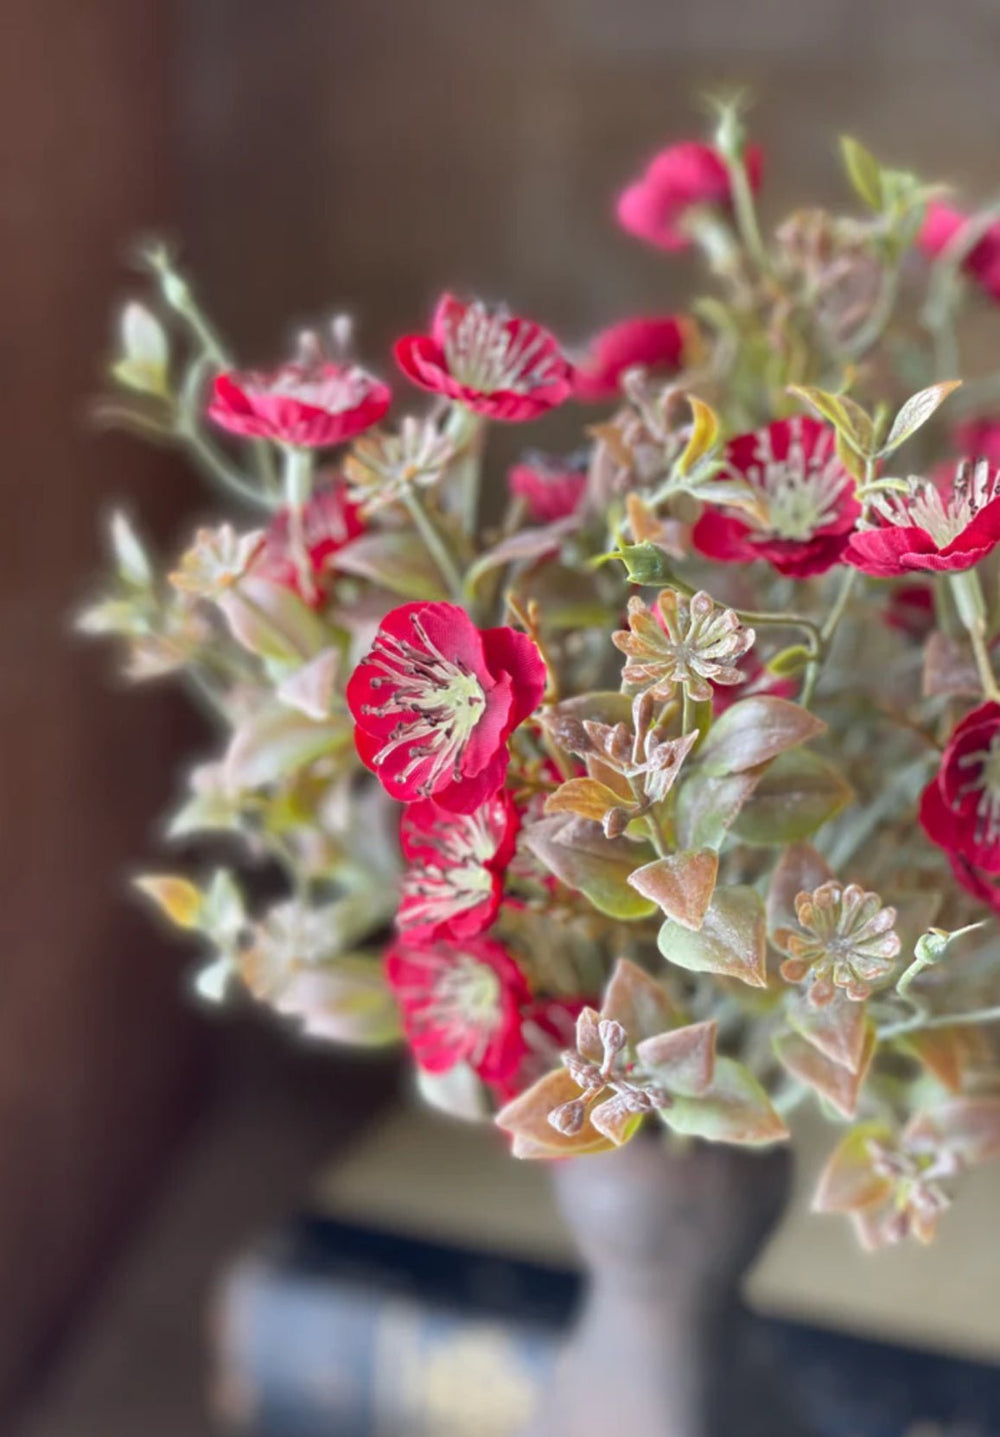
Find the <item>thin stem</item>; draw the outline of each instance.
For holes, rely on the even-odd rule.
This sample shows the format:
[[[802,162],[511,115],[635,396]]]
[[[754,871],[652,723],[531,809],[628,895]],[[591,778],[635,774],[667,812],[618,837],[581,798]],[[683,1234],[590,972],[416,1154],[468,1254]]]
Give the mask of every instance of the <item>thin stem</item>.
[[[264,511],[273,512],[275,507],[273,501],[251,485],[236,471],[226,464],[223,458],[191,423],[180,422],[174,432],[177,438],[188,446],[212,478],[242,501]]]
[[[447,431],[459,447],[454,464],[457,494],[457,511],[465,534],[471,537],[477,533],[480,487],[485,429],[482,419],[456,403],[448,422]]]
[[[843,355],[848,359],[860,358],[880,339],[893,314],[899,289],[900,273],[898,266],[883,271],[879,294],[867,319],[848,344],[844,346]]]
[[[820,631],[820,638],[823,650],[827,649],[836,633],[845,612],[858,577],[858,571],[850,567],[845,574],[837,598]]]
[[[797,628],[809,637],[811,647],[818,653],[821,648],[821,636],[819,628],[813,621],[803,616],[792,614],[783,614],[759,611],[737,610],[737,616],[743,622],[758,627],[764,626]]]
[[[739,231],[747,250],[763,273],[770,273],[770,263],[758,224],[755,204],[744,159],[740,157],[726,160],[732,193],[734,211]]]
[[[428,551],[434,560],[455,602],[461,604],[464,598],[462,574],[456,562],[414,489],[410,487],[403,492],[402,499]]]
[[[971,1026],[1000,1021],[1000,1004],[964,1013],[940,1014],[931,1016],[919,1015],[893,1023],[879,1029],[877,1035],[880,1041],[886,1040],[901,1036],[910,1032],[954,1026]]]
[[[684,685],[683,692],[682,721],[682,735],[685,736],[691,733],[697,725],[696,706],[690,695],[688,688]]]
[[[969,636],[984,696],[989,700],[1000,701],[1000,692],[993,669],[987,641],[986,604],[979,578],[974,569],[950,575],[950,586],[961,621]]]

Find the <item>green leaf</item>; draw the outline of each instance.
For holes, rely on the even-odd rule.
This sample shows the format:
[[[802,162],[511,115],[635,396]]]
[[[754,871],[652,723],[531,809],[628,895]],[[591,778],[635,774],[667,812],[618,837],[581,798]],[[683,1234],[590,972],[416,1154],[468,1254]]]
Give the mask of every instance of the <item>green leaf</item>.
[[[290,669],[298,669],[329,645],[329,633],[323,622],[296,593],[286,587],[252,575],[245,575],[238,584],[221,595],[217,601],[236,639],[247,649],[265,660]]]
[[[764,772],[752,795],[744,805],[732,825],[733,833],[745,842],[760,845],[786,845],[808,837],[852,799],[852,791],[838,770],[825,760],[808,751],[794,750],[780,755]]]
[[[803,400],[821,416],[832,424],[847,445],[863,458],[872,453],[875,441],[875,432],[871,419],[863,409],[847,395],[834,394],[812,386],[790,385],[788,392]]]
[[[625,566],[629,581],[642,586],[654,587],[675,586],[677,581],[674,571],[663,550],[652,542],[646,542],[639,544],[624,545],[614,556],[621,559]]]
[[[700,766],[708,773],[721,776],[751,769],[812,738],[825,730],[826,725],[807,710],[788,700],[771,696],[757,695],[735,702],[716,720],[702,746],[699,756]]]
[[[599,825],[586,819],[556,815],[531,825],[525,832],[525,841],[532,852],[546,868],[570,888],[583,893],[598,910],[608,916],[628,921],[648,916],[656,906],[629,886],[628,879],[636,866],[653,856],[648,845],[637,845],[625,840],[608,840]]]
[[[320,1040],[366,1047],[380,1047],[396,1042],[401,1035],[398,1006],[385,981],[379,954],[354,953],[340,955],[328,962],[301,966],[295,971],[272,1002],[277,1011],[296,1020],[304,1035]],[[483,1108],[478,1115],[483,1117],[488,1109]]]
[[[790,1134],[759,1081],[742,1065],[729,1058],[717,1058],[711,1088],[699,1097],[676,1096],[671,1106],[659,1110],[659,1117],[675,1132],[705,1140],[746,1145],[763,1145],[785,1140]]]
[[[467,1063],[458,1062],[444,1072],[430,1072],[418,1066],[415,1070],[415,1081],[419,1096],[427,1105],[453,1118],[469,1122],[481,1122],[490,1115],[490,1100],[488,1091],[480,1078]]]
[[[132,524],[123,512],[115,511],[111,516],[110,531],[113,551],[119,575],[124,583],[133,589],[148,590],[153,582],[153,569],[145,550]]]
[[[408,530],[385,530],[363,535],[353,540],[338,551],[337,566],[339,570],[370,581],[391,593],[410,600],[439,600],[448,597],[439,570],[417,534]]]
[[[142,303],[130,302],[122,312],[120,329],[123,357],[114,364],[111,374],[124,386],[157,398],[168,398],[170,393],[167,373],[169,354],[167,338],[159,320]]]
[[[203,896],[200,889],[184,877],[172,875],[144,875],[134,879],[134,886],[147,896],[171,922],[184,929],[195,929],[199,927],[202,912]]]
[[[754,987],[767,986],[765,919],[763,902],[755,890],[747,886],[733,886],[716,890],[699,931],[693,932],[670,920],[663,924],[658,935],[658,948],[668,961],[689,971],[715,973],[738,979]]]
[[[791,1028],[834,1063],[856,1073],[863,1062],[868,1038],[868,1023],[865,1003],[853,1001],[840,992],[827,1004],[818,1007],[811,1002],[805,993],[795,993],[786,1006],[786,1016]]]
[[[937,383],[913,395],[906,401],[897,414],[885,442],[880,451],[880,456],[886,456],[902,445],[906,440],[929,420],[948,396],[962,384],[961,379]]]
[[[676,815],[677,842],[687,850],[707,847],[718,849],[742,808],[760,780],[761,773],[752,771],[716,777],[698,769],[683,780],[679,790]]]
[[[881,165],[860,142],[844,134],[840,139],[841,152],[847,174],[852,186],[859,198],[872,209],[879,213],[883,207],[883,190]]]
[[[637,892],[650,899],[670,918],[685,928],[695,931],[700,930],[715,887],[718,870],[718,854],[709,847],[697,850],[684,851],[662,858],[635,870],[629,877],[629,883]]]
[[[226,780],[234,788],[255,788],[266,785],[295,772],[327,754],[350,748],[353,740],[353,728],[343,716],[318,722],[297,710],[280,703],[265,707],[241,721],[234,731],[224,761]]]

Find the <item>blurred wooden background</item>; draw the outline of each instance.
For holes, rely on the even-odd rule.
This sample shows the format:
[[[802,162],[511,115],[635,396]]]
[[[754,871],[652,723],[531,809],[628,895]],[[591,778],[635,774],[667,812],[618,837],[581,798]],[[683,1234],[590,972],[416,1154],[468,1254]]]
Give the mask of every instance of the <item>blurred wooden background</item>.
[[[198,1100],[201,1050],[227,1061],[219,1033],[190,1014],[179,989],[184,952],[156,934],[125,894],[124,873],[156,852],[153,819],[173,788],[176,762],[199,745],[200,727],[174,697],[150,691],[123,697],[109,680],[108,652],[67,640],[68,614],[93,581],[103,509],[122,498],[165,543],[204,499],[180,464],[121,437],[96,436],[84,422],[109,339],[109,306],[131,283],[121,259],[133,234],[159,227],[181,239],[201,291],[248,360],[272,358],[299,321],[346,307],[357,313],[365,356],[377,366],[395,332],[418,324],[444,283],[507,299],[575,340],[623,312],[682,303],[693,275],[618,235],[610,219],[610,197],[662,141],[697,129],[699,92],[740,81],[760,98],[753,125],[769,156],[764,212],[840,193],[833,137],[842,128],[862,136],[885,159],[954,178],[983,198],[1000,194],[1000,5],[988,0],[657,0],[89,0],[5,0],[0,58],[0,240],[4,514],[0,532],[0,734],[3,821],[0,990],[0,1396],[8,1394],[61,1328],[168,1160],[173,1138]]]

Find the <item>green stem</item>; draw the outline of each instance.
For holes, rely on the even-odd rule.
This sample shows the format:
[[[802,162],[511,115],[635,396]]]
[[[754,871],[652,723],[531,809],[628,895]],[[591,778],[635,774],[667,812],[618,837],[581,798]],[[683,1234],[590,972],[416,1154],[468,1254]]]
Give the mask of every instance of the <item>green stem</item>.
[[[1000,701],[1000,692],[993,669],[987,639],[986,606],[980,582],[974,569],[950,575],[950,586],[960,618],[969,636],[984,696],[989,700]]]
[[[769,273],[771,266],[758,224],[755,204],[744,159],[740,157],[726,160],[733,200],[733,207],[739,231],[745,247],[763,273]]]
[[[312,495],[314,472],[314,456],[310,450],[289,445],[284,451],[284,492],[288,515],[288,536],[290,553],[297,572],[303,594],[309,599],[313,599],[316,593],[312,565],[309,555],[304,526],[304,511]]]
[[[251,485],[236,471],[230,467],[207,440],[190,423],[180,422],[174,431],[177,438],[186,444],[212,478],[220,485],[242,501],[264,511],[273,512],[275,503]]]
[[[462,574],[455,560],[415,491],[411,487],[403,493],[402,499],[428,551],[434,560],[455,602],[462,605],[464,598]]]
[[[1000,1021],[1000,1005],[983,1008],[966,1013],[940,1014],[931,1016],[919,1015],[890,1024],[878,1030],[878,1040],[885,1041],[914,1031],[943,1028],[953,1026],[971,1026]]]
[[[457,511],[464,533],[471,537],[477,533],[480,484],[481,480],[485,426],[481,418],[456,402],[449,417],[446,431],[458,448],[454,463],[457,497]]]
[[[837,598],[820,631],[821,646],[824,651],[828,648],[837,630],[845,612],[858,577],[858,571],[850,567],[845,574]]]
[[[812,620],[800,615],[744,610],[736,610],[737,615],[741,622],[757,627],[765,626],[795,628],[806,634],[810,640],[810,646],[818,653],[821,647],[821,636],[819,628]]]

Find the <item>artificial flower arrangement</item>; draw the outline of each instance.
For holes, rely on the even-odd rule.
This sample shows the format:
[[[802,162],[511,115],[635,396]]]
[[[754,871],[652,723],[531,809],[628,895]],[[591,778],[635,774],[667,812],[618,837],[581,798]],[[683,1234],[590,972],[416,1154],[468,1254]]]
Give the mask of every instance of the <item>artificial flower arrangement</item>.
[[[884,167],[855,140],[841,142],[853,212],[795,211],[766,239],[756,216],[762,158],[727,105],[711,142],[666,147],[618,200],[619,225],[667,254],[701,251],[715,288],[683,314],[625,319],[571,355],[539,322],[445,294],[426,329],[397,341],[398,397],[353,359],[343,319],[273,371],[237,370],[166,251],[144,252],[158,302],[124,308],[112,417],[184,447],[233,502],[163,573],[122,514],[112,520],[115,584],[81,624],[124,641],[130,678],[182,677],[218,724],[219,749],[192,771],[167,836],[223,835],[233,862],[203,879],[149,875],[138,886],[208,952],[195,986],[213,1001],[242,988],[314,1037],[372,1046],[406,1039],[425,1098],[458,1114],[495,1119],[520,1158],[552,1158],[616,1148],[650,1124],[707,1141],[764,1146],[788,1140],[788,1114],[809,1102],[839,1126],[814,1205],[850,1215],[866,1245],[930,1237],[962,1171],[1000,1152],[1000,1067],[988,1024],[1000,1018],[1000,699],[992,655],[1000,620],[1000,424],[989,421],[997,381],[959,383],[958,321],[968,303],[1000,301],[1000,226],[993,212],[962,214],[910,174]],[[487,463],[490,424],[521,425],[575,403],[587,446],[572,457],[528,451],[503,480]]]

